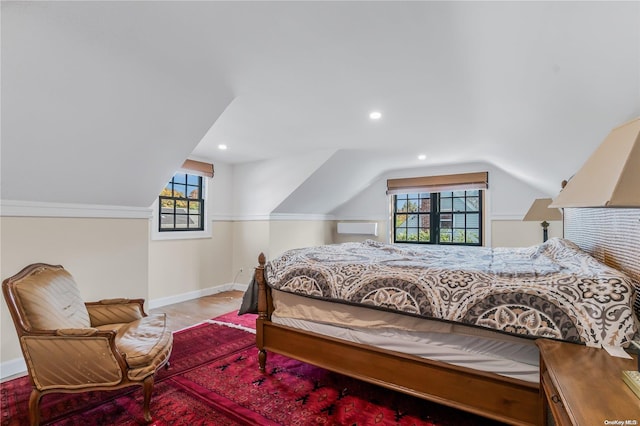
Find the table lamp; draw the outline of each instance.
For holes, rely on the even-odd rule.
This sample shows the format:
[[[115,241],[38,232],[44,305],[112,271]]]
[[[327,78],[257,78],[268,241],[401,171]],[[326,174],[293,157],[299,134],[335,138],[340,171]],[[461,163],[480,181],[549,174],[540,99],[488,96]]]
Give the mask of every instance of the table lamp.
[[[552,201],[552,198],[543,198],[541,199],[536,199],[533,203],[523,219],[523,221],[541,221],[541,225],[543,229],[543,242],[547,241],[548,237],[548,228],[549,224],[548,221],[562,220],[562,214],[558,208],[548,208]]]

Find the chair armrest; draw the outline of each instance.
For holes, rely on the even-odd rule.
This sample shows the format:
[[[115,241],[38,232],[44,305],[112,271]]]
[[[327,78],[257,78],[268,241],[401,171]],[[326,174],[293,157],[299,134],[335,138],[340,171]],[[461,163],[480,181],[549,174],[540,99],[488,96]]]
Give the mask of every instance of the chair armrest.
[[[41,391],[48,389],[79,389],[98,386],[112,386],[120,383],[127,378],[127,365],[124,357],[115,346],[116,331],[106,330],[102,331],[91,328],[86,329],[60,329],[48,334],[40,333],[36,335],[23,335],[20,339],[28,369],[35,385]]]
[[[144,307],[144,299],[107,299],[96,302],[89,302],[85,304],[90,317],[90,322],[92,327],[109,324],[128,323],[138,320],[145,316]]]
[[[59,329],[54,331],[57,336],[67,336],[71,337],[72,336],[87,337],[95,335],[99,330],[95,328],[76,328],[72,329]]]

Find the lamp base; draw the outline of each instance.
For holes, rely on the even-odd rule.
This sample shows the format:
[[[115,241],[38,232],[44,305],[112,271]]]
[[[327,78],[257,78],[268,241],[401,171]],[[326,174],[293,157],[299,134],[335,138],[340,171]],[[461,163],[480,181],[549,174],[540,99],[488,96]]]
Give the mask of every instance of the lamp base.
[[[548,228],[549,224],[547,221],[543,221],[541,224],[541,225],[543,229],[543,242],[546,242],[548,239]]]

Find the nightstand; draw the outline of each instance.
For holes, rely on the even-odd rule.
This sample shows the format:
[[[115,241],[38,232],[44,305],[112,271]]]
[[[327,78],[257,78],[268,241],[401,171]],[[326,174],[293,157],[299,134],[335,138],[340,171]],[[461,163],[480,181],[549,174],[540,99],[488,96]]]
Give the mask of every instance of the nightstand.
[[[540,351],[540,371],[542,419],[553,419],[556,425],[574,425],[578,426],[605,425],[640,425],[640,400],[622,380],[622,370],[637,370],[637,360],[624,359],[610,356],[604,349],[597,349],[575,344],[543,339],[538,339],[536,343]]]

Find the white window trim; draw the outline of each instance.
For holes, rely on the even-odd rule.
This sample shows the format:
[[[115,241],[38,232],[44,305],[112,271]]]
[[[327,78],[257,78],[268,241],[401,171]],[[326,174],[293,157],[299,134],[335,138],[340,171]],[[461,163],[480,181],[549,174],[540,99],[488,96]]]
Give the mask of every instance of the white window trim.
[[[204,176],[202,180],[204,200],[205,201],[203,222],[204,230],[192,231],[175,231],[161,232],[158,230],[159,226],[159,207],[158,209],[159,195],[151,207],[152,211],[152,216],[150,222],[150,238],[155,241],[168,240],[182,240],[195,239],[210,238],[212,237],[211,224],[209,220],[209,207],[208,190],[210,178]]]

